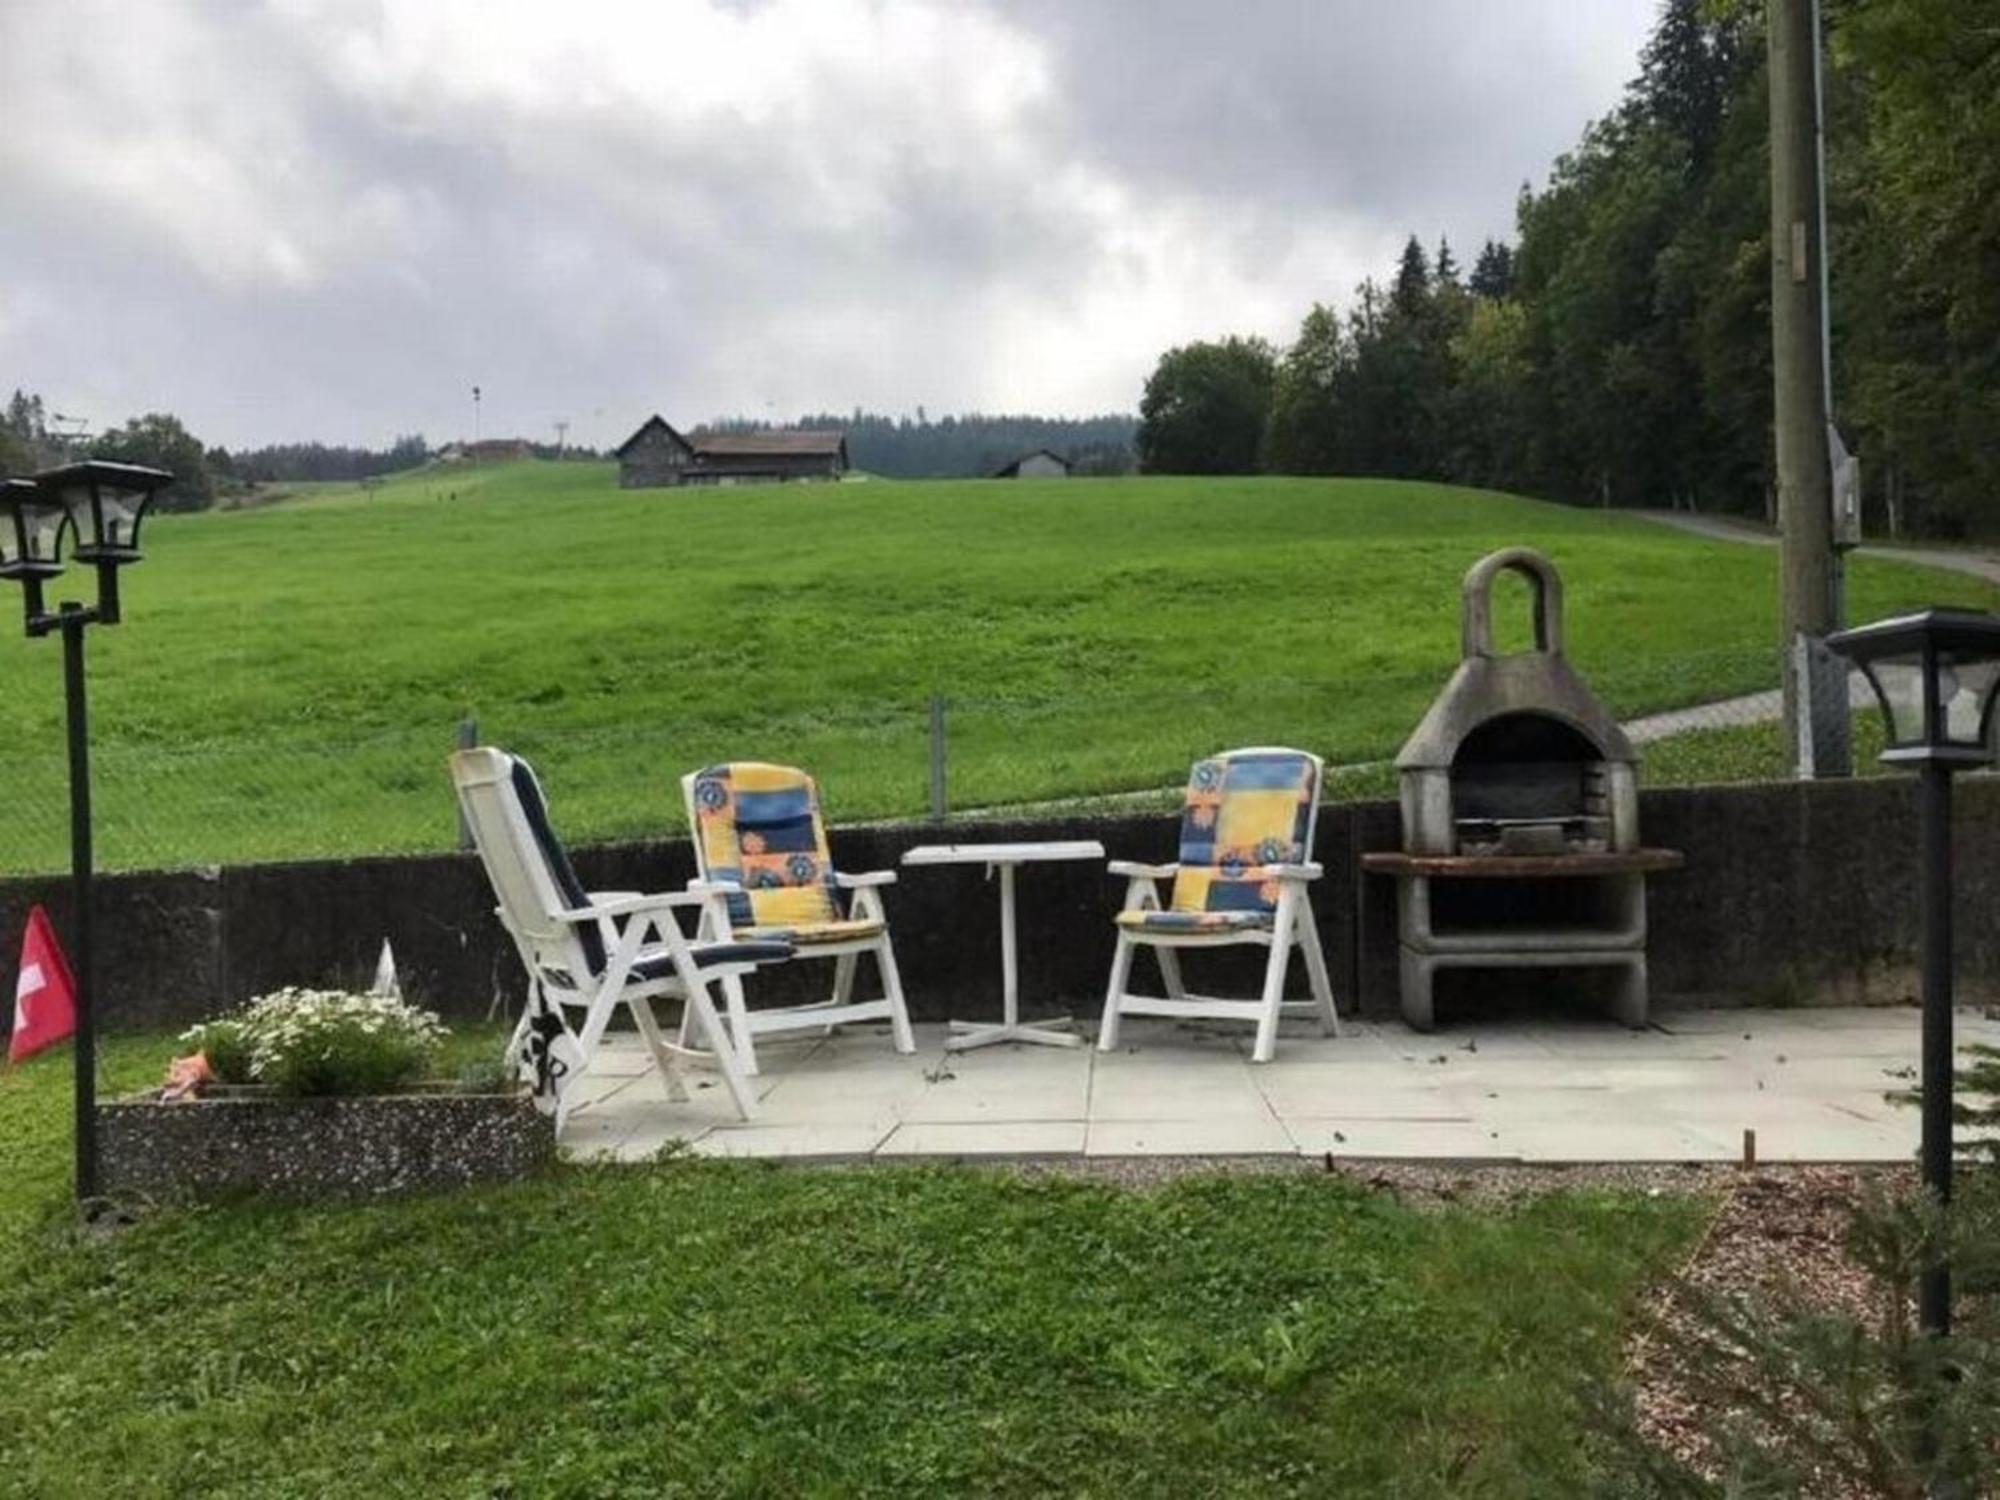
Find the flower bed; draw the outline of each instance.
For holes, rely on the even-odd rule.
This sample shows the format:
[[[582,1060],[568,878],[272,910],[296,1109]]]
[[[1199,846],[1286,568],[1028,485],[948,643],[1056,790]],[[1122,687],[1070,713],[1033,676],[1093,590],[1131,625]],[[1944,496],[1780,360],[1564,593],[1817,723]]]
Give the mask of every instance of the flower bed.
[[[435,1016],[391,996],[285,989],[188,1031],[181,1040],[194,1051],[171,1065],[167,1086],[98,1107],[99,1176],[104,1192],[156,1199],[200,1199],[250,1191],[301,1199],[368,1197],[510,1179],[531,1172],[554,1157],[554,1126],[502,1069],[490,1069],[459,1087],[422,1083],[447,1032]]]

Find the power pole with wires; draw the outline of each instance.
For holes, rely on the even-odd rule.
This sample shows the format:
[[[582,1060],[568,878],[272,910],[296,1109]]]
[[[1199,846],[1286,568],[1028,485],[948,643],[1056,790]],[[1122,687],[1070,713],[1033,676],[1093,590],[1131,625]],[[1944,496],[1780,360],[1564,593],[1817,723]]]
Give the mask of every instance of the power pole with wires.
[[[566,434],[570,423],[566,420],[558,420],[552,423],[557,437],[557,459],[561,460],[566,444]]]
[[[1785,722],[1800,778],[1851,775],[1846,664],[1824,649],[1825,638],[1843,625],[1843,567],[1835,536],[1833,455],[1825,313],[1825,232],[1818,127],[1818,59],[1820,42],[1815,0],[1767,0],[1770,87],[1771,279],[1775,441],[1781,554],[1781,607]]]

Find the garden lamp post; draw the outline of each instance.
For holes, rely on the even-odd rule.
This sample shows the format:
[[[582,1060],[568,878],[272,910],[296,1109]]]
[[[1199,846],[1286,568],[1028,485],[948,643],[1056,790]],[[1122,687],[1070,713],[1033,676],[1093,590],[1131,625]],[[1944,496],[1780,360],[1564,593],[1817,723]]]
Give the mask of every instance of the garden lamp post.
[[[9,479],[0,485],[0,577],[19,579],[23,587],[26,634],[32,638],[59,632],[63,636],[71,803],[72,889],[71,953],[75,993],[74,1080],[75,1187],[79,1204],[96,1197],[95,1104],[92,919],[92,854],[84,632],[90,624],[116,624],[120,618],[118,570],[139,559],[138,538],[141,521],[154,493],[172,482],[173,475],[157,469],[87,460],[46,471],[29,480]],[[67,533],[76,562],[95,564],[98,596],[94,607],[66,600],[51,611],[44,600],[44,583],[62,573],[62,545]]]
[[[1915,766],[1920,774],[1922,951],[1921,1168],[1923,1181],[1943,1205],[1950,1202],[1952,1182],[1953,994],[1950,825],[1952,774],[1990,762],[1996,694],[2000,687],[2000,617],[1970,610],[1935,608],[1851,629],[1829,637],[1828,646],[1853,661],[1866,676],[1886,720],[1888,745],[1882,761]],[[1942,1259],[1924,1269],[1919,1292],[1919,1318],[1928,1332],[1950,1332],[1950,1267]]]

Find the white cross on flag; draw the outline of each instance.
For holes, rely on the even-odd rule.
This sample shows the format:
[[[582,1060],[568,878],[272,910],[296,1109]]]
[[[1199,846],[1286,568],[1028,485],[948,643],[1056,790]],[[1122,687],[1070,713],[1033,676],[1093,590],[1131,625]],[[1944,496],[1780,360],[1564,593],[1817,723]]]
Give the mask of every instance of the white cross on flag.
[[[13,1023],[8,1062],[17,1062],[72,1035],[75,1024],[75,998],[73,980],[44,909],[37,904],[29,913],[16,986]]]

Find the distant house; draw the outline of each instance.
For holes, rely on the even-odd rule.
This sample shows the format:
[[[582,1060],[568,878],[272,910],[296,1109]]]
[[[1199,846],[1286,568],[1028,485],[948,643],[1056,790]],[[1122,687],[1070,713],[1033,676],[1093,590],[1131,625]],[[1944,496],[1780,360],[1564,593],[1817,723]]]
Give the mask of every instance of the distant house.
[[[1048,449],[1039,449],[1017,459],[995,472],[992,477],[1009,479],[1024,478],[1065,478],[1070,476],[1071,465],[1068,460]]]
[[[433,455],[434,461],[441,464],[472,463],[492,463],[531,458],[535,455],[533,445],[527,439],[509,438],[495,438],[471,443],[459,442],[448,444]]]
[[[709,485],[838,479],[849,467],[844,433],[827,431],[776,430],[683,436],[656,413],[616,450],[622,488]]]

